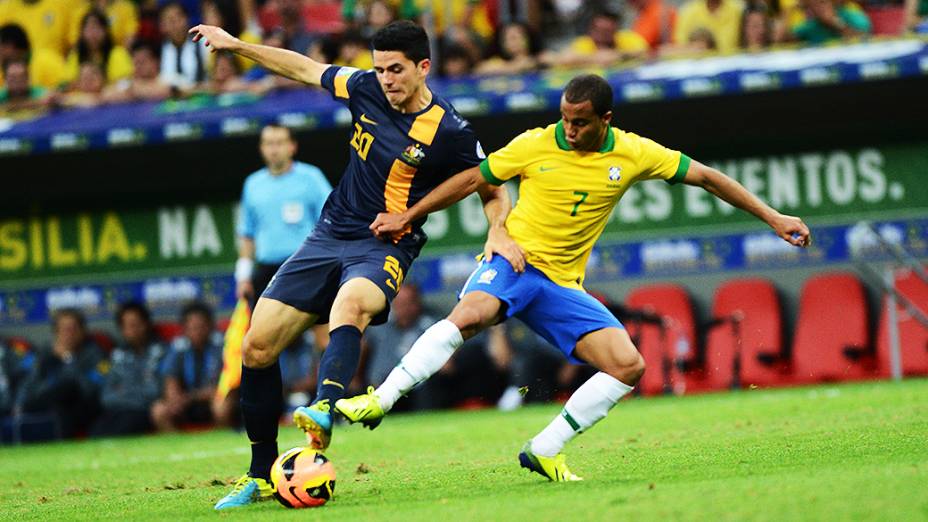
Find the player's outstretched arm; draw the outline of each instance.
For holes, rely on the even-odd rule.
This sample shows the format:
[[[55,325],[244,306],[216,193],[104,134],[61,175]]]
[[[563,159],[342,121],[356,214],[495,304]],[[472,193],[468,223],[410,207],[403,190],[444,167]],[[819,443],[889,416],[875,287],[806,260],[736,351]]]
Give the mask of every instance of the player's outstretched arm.
[[[687,184],[700,187],[732,205],[750,213],[768,224],[781,238],[795,246],[806,247],[811,244],[811,237],[810,230],[800,218],[782,214],[766,204],[736,181],[717,170],[692,160],[683,182]]]
[[[273,72],[291,79],[312,85],[320,85],[322,74],[330,66],[315,61],[304,55],[288,50],[245,42],[231,35],[220,27],[201,24],[190,29],[188,33],[192,35],[194,42],[204,39],[207,46],[214,52],[226,50],[253,60]]]

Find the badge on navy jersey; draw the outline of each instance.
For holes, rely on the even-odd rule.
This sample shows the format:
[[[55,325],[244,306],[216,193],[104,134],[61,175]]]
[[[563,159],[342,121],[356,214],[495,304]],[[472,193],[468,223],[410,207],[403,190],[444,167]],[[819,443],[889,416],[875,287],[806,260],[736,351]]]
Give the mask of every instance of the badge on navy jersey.
[[[411,165],[416,167],[420,165],[422,160],[425,158],[425,152],[420,148],[422,147],[418,144],[408,146],[402,155],[405,160]]]

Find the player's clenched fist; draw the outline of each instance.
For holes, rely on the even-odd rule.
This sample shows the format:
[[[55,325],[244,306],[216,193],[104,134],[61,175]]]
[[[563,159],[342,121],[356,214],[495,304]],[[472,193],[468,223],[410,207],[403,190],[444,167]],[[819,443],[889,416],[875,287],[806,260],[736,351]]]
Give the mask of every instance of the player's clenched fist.
[[[190,29],[188,33],[193,35],[193,41],[197,42],[205,38],[205,45],[209,47],[212,52],[223,50],[231,50],[238,40],[223,29],[215,26],[200,24]]]
[[[799,217],[780,214],[775,217],[770,224],[781,238],[794,245],[800,247],[807,247],[811,245],[812,241],[811,233],[808,227]]]

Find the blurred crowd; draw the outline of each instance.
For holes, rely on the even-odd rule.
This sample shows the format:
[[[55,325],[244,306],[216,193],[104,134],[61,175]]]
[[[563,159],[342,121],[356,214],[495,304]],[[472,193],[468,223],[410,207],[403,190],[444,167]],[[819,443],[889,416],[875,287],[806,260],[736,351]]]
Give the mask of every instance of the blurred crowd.
[[[78,437],[101,437],[224,426],[239,427],[240,419],[237,390],[219,392],[224,362],[222,332],[228,321],[216,321],[212,309],[201,302],[191,302],[182,308],[177,321],[155,322],[144,305],[129,301],[117,309],[112,330],[89,330],[85,317],[78,309],[59,309],[53,314],[51,343],[37,346],[22,338],[0,339],[0,442],[31,442]],[[507,411],[527,403],[564,399],[594,372],[588,367],[567,364],[561,353],[519,322],[511,320],[467,341],[439,373],[421,385],[395,406],[398,411],[496,406]],[[366,331],[362,344],[361,365],[349,390],[350,395],[382,382],[420,335],[445,314],[425,307],[415,284],[404,285],[394,300],[387,324]],[[280,416],[285,423],[294,408],[310,403],[316,388],[317,365],[323,346],[310,334],[285,350],[280,357],[286,407]]]
[[[220,26],[246,41],[288,48],[323,62],[371,68],[368,40],[376,30],[396,19],[415,19],[433,35],[435,69],[443,77],[521,73],[546,68],[591,66],[610,67],[656,59],[716,53],[757,52],[778,45],[815,45],[873,34],[897,35],[909,32],[928,32],[928,0],[637,0],[615,1],[541,0],[107,0],[0,0],[0,103],[8,110],[27,110],[48,107],[86,107],[107,103],[229,93],[260,94],[272,89],[292,87],[293,83],[267,73],[250,61],[226,54],[212,54],[188,38],[187,29],[200,22]]]

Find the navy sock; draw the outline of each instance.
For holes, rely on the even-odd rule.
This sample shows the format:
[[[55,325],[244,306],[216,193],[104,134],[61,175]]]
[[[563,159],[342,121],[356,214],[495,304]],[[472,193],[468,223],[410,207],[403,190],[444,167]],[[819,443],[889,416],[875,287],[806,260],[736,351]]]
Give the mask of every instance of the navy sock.
[[[277,441],[279,419],[283,408],[283,393],[281,372],[279,362],[275,362],[271,367],[253,369],[243,366],[240,390],[242,412],[246,431],[251,443],[252,456],[249,474],[253,477],[269,480],[271,467],[278,454]]]
[[[345,395],[346,389],[353,378],[359,364],[361,343],[361,332],[357,327],[350,325],[345,325],[330,331],[330,341],[324,352],[320,363],[317,388],[317,395],[314,402],[329,400],[330,405]]]

